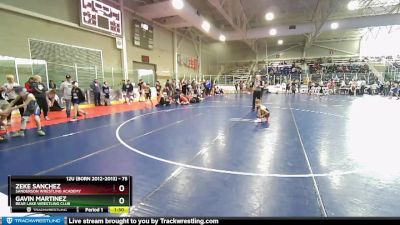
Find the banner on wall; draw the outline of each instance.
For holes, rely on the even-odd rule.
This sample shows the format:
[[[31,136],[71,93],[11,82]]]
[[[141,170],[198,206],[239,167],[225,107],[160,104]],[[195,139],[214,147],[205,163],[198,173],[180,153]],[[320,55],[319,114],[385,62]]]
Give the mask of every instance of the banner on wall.
[[[194,70],[198,70],[199,68],[199,63],[198,59],[190,56],[187,56],[180,54],[177,55],[177,60],[179,65],[182,65]]]

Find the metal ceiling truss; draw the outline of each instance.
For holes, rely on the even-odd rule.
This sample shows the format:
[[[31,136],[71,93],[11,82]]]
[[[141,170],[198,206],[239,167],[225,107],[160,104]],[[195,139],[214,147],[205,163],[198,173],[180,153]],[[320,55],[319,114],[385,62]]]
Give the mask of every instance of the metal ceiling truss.
[[[399,2],[397,4],[388,6],[381,5],[379,8],[381,11],[377,12],[377,8],[375,7],[369,7],[371,6],[373,2],[377,2],[382,4],[386,2],[385,1],[379,0],[368,0],[368,1],[365,6],[364,12],[362,12],[370,15],[371,14],[378,14],[382,13],[389,14],[396,14],[400,13],[400,0],[396,0]],[[372,27],[366,28],[364,33],[360,36],[363,37],[366,35],[373,36],[373,38],[377,38],[377,37],[382,30],[386,30],[389,33],[393,32],[392,31],[393,25],[389,26],[383,27]]]
[[[386,14],[393,13],[400,5],[400,0],[390,0],[392,1],[384,0],[361,0],[359,3],[360,10],[362,15],[373,15]]]
[[[222,0],[207,0],[220,14],[232,27],[236,32],[240,33],[242,37],[244,42],[250,47],[252,51],[257,52],[257,48],[255,40],[251,40],[247,39],[246,34],[248,26],[249,21],[246,15],[240,0],[228,0],[230,1]]]
[[[332,14],[334,9],[336,8],[335,6],[338,2],[334,0],[318,0],[317,4],[314,11],[312,15],[311,21],[313,22],[315,27],[315,31],[314,32],[309,34],[305,34],[307,38],[305,45],[306,48],[310,47],[313,43],[318,37],[321,33],[321,29],[328,19],[331,14]]]
[[[347,54],[353,56],[360,55],[357,53],[351,52],[344,50],[336,48],[326,46],[313,43],[312,45],[317,47],[329,50],[331,50]]]
[[[278,55],[276,54],[280,54],[288,51],[302,46],[302,44],[296,44],[294,45],[293,45],[282,50],[274,52],[275,53],[268,54],[267,58],[268,56],[268,58]]]
[[[177,49],[180,49],[181,44],[184,39],[190,40],[193,44],[194,48],[196,52],[196,56],[199,58],[201,49],[200,50],[201,43],[200,45],[201,40],[201,36],[196,33],[193,29],[189,28],[187,28],[180,32],[177,30],[178,37],[177,44]]]

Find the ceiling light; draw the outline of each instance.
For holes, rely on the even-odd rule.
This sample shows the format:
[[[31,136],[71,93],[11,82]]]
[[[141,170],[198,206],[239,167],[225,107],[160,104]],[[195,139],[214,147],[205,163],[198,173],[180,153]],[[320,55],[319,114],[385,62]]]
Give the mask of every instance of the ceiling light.
[[[221,42],[225,42],[226,41],[226,37],[222,34],[220,34],[219,39]]]
[[[209,32],[211,26],[209,22],[205,20],[202,22],[201,28],[202,26],[202,29],[206,31],[207,32]]]
[[[331,23],[330,28],[333,30],[337,29],[339,26],[340,25],[336,22],[332,22],[334,23]]]
[[[278,45],[282,45],[283,44],[283,40],[278,40]]]
[[[269,33],[272,37],[273,36],[277,34],[277,30],[273,28],[274,29],[270,29]]]
[[[172,4],[174,8],[179,10],[183,8],[184,6],[183,0],[172,0]]]
[[[265,19],[268,21],[270,21],[274,19],[274,13],[270,12],[267,12],[265,15]]]
[[[355,10],[359,9],[359,4],[358,0],[353,0],[349,2],[347,6],[348,9],[352,11]]]

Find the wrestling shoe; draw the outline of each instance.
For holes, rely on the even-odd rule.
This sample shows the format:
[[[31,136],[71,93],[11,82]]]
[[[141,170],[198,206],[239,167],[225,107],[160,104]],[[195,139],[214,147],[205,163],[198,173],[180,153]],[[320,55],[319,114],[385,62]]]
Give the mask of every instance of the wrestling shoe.
[[[15,132],[12,136],[13,137],[24,137],[25,135],[24,131],[19,131]]]
[[[37,130],[37,134],[40,136],[44,136],[47,134],[42,130]]]

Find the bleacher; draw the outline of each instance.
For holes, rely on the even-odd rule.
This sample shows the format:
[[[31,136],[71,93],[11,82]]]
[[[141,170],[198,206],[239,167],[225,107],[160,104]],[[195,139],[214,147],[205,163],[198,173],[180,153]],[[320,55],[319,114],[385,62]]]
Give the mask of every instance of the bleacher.
[[[238,81],[238,82],[243,81],[247,81],[251,76],[254,65],[249,63],[245,63],[247,64],[238,64],[230,65],[228,72],[223,73],[224,77],[224,83],[227,84],[233,84]]]

